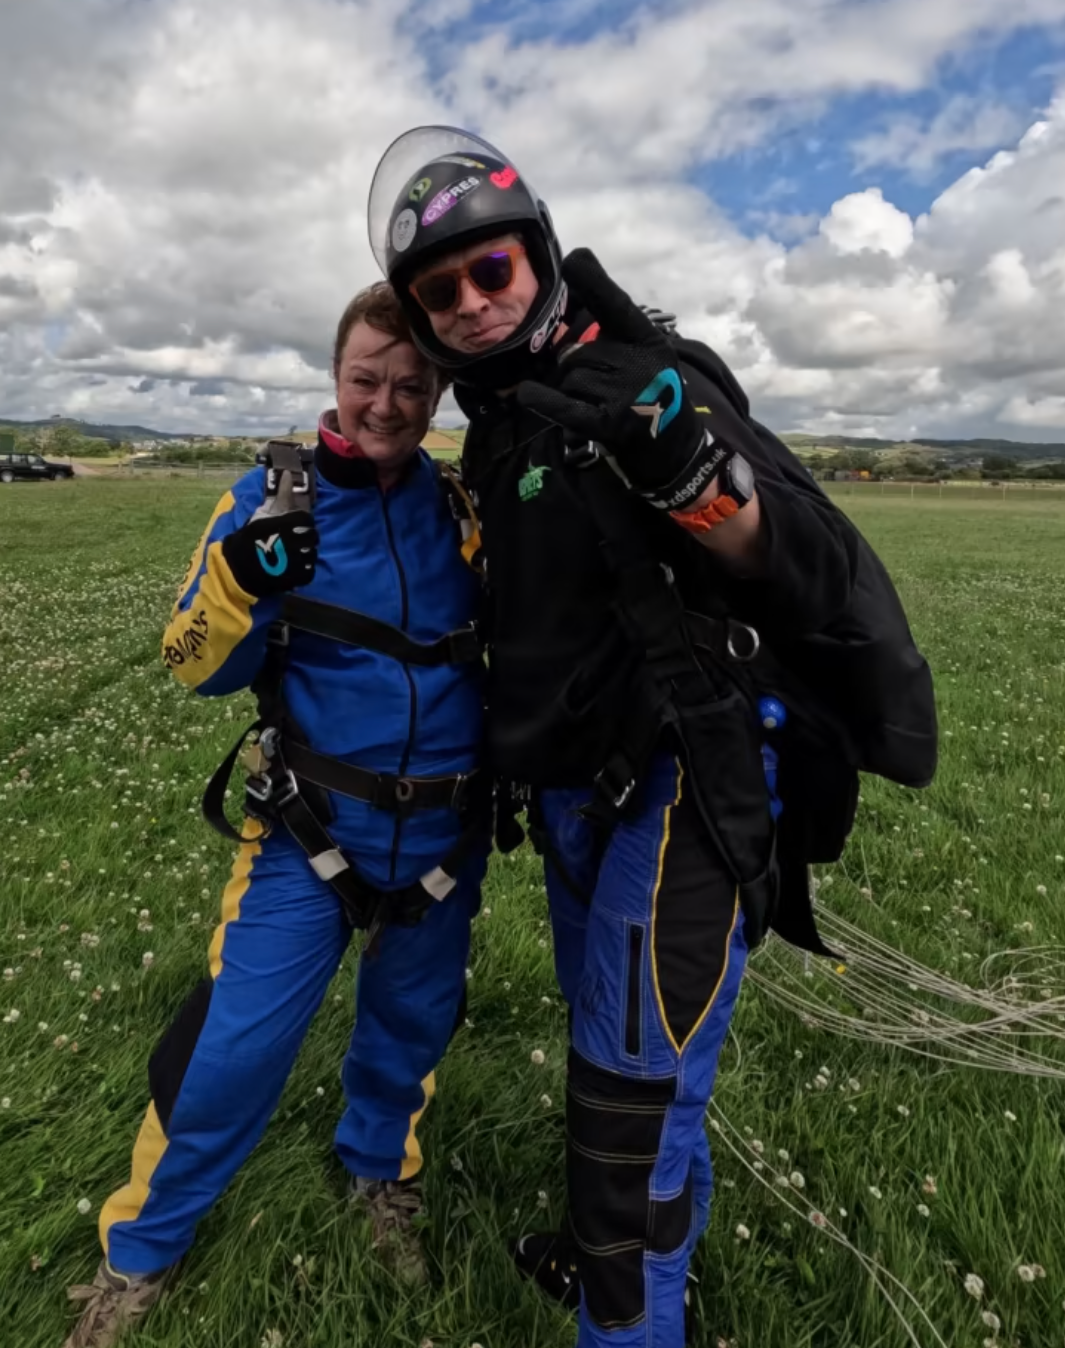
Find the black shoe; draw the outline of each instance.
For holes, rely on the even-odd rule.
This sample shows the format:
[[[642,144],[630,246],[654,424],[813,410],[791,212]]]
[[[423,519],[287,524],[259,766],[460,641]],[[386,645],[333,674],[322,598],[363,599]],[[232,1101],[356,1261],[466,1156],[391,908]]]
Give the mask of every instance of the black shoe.
[[[515,1264],[522,1275],[537,1283],[544,1292],[569,1310],[577,1311],[580,1304],[580,1286],[575,1259],[575,1246],[571,1236],[566,1231],[531,1233],[519,1239],[511,1248]],[[687,1277],[684,1299],[685,1307],[685,1338],[688,1345],[695,1345],[695,1316],[694,1295],[699,1281],[689,1270]]]
[[[580,1285],[575,1262],[575,1246],[566,1233],[552,1232],[528,1233],[513,1244],[511,1252],[519,1272],[539,1285],[544,1292],[569,1310],[578,1311],[580,1303]]]

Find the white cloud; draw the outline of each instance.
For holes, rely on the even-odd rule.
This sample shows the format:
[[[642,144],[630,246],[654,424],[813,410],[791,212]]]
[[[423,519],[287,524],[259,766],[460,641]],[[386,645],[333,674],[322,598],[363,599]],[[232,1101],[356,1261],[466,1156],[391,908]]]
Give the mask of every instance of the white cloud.
[[[679,310],[686,329],[722,348],[774,424],[989,429],[997,417],[1032,434],[1059,426],[1065,275],[1065,102],[1055,104],[1018,144],[964,175],[917,221],[873,190],[844,197],[820,220],[801,210],[764,217],[778,238],[747,238],[685,176],[694,167],[797,126],[840,94],[876,89],[905,93],[927,86],[944,56],[1022,25],[1065,20],[1065,0],[884,0],[875,6],[846,0],[700,0],[647,9],[582,43],[508,38],[508,28],[452,40],[470,0],[162,0],[131,7],[122,0],[3,0],[0,39],[10,70],[0,131],[0,413],[16,416],[64,411],[187,429],[309,424],[329,396],[327,373],[334,322],[353,290],[377,277],[365,238],[365,195],[376,159],[395,134],[420,121],[469,122],[506,147],[549,199],[566,247],[587,242],[638,296]],[[914,164],[986,138],[990,124],[955,113],[897,142]]]
[[[926,126],[913,116],[899,116],[891,119],[886,128],[857,139],[851,147],[858,168],[865,169],[881,166],[900,167],[919,179],[934,172],[945,158],[959,152],[980,152],[1009,143],[1024,129],[1023,119],[1017,110],[999,102],[982,102],[970,95],[955,95],[942,107]]]
[[[907,214],[886,201],[880,188],[872,188],[851,195],[835,203],[830,212],[821,222],[820,232],[842,257],[867,251],[884,254],[895,259],[901,258],[909,249],[913,241],[913,223]]]

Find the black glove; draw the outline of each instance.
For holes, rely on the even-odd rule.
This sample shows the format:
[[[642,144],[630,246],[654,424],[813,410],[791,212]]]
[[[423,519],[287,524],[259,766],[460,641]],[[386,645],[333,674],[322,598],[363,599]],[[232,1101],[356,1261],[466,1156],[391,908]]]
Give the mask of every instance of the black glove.
[[[519,402],[582,438],[602,444],[634,488],[657,507],[676,511],[694,502],[710,482],[730,451],[710,436],[685,393],[675,354],[666,333],[610,279],[590,249],[577,249],[565,258],[562,272],[581,304],[600,324],[600,335],[593,341],[564,349],[552,386],[525,380],[516,391]]]
[[[296,510],[277,515],[269,515],[254,519],[222,539],[223,556],[237,584],[247,593],[257,597],[265,597],[307,585],[314,576],[319,538],[311,512],[304,510]]]

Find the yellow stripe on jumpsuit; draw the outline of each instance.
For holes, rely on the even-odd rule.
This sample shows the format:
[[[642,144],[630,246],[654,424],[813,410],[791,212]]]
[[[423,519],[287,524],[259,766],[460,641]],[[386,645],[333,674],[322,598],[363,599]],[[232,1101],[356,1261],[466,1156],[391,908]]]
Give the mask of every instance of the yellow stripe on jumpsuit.
[[[303,533],[258,527],[252,517],[264,500],[264,471],[257,467],[222,499],[195,554],[164,640],[164,658],[179,679],[203,695],[223,694],[248,686],[263,663],[268,629],[278,614],[284,587],[257,586],[254,565],[277,571],[283,557],[295,564],[317,530],[317,563],[304,568],[300,593],[332,605],[352,606],[426,643],[471,622],[477,581],[461,559],[458,533],[432,462],[417,446],[434,405],[434,376],[409,343],[391,341],[366,321],[355,321],[338,345],[338,412],[323,417],[316,459],[319,499]],[[208,974],[188,998],[150,1059],[151,1100],[134,1147],[130,1181],[110,1198],[101,1214],[100,1233],[110,1270],[144,1278],[171,1266],[189,1249],[196,1227],[264,1132],[307,1030],[347,946],[351,933],[336,894],[280,825],[266,836],[248,820],[210,949]],[[336,1130],[336,1149],[347,1170],[361,1181],[411,1181],[423,1165],[417,1126],[434,1089],[434,1072],[462,1010],[471,918],[476,912],[488,843],[474,848],[447,897],[433,903],[419,926],[385,928],[376,957],[362,960],[357,985],[356,1025],[342,1069],[346,1108]],[[470,772],[476,765],[482,700],[480,663],[415,667],[378,653],[294,631],[284,681],[284,700],[310,747],[373,772],[428,778]],[[387,891],[409,885],[438,864],[459,835],[456,812],[442,808],[402,817],[332,792],[330,834],[369,882]],[[381,453],[386,436],[368,436],[361,420],[367,409],[396,430]],[[364,441],[378,463],[359,452]]]

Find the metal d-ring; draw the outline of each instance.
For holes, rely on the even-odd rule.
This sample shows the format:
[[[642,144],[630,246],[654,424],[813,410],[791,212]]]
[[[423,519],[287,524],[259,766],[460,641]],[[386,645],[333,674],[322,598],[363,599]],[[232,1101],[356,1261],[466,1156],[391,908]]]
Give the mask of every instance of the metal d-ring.
[[[739,623],[730,623],[728,628],[727,649],[731,658],[740,663],[749,663],[756,658],[760,650],[760,636],[755,628]],[[734,634],[738,631],[744,632],[749,640],[750,650],[743,652],[737,649],[734,639]]]

